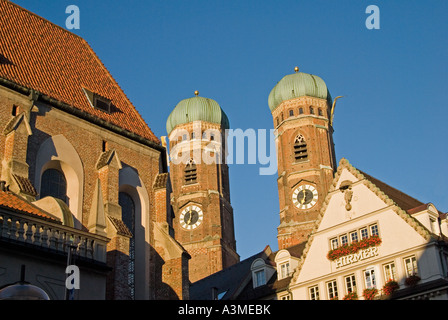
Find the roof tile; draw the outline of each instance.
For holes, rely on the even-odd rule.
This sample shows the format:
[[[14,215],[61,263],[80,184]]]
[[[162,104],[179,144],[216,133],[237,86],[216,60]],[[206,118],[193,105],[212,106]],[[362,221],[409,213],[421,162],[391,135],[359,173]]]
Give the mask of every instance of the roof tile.
[[[0,0],[0,77],[7,79],[25,87],[35,90],[90,114],[156,143],[160,143],[159,139],[156,137],[100,60],[85,40],[78,36],[6,0]],[[111,100],[114,107],[114,112],[108,113],[93,108],[84,92],[83,87]]]

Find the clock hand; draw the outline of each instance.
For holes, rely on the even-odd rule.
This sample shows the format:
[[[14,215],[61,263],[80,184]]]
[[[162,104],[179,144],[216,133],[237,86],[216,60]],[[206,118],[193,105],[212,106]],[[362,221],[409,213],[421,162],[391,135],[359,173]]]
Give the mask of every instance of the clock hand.
[[[192,219],[192,211],[190,207],[189,215],[189,219],[187,223],[188,224],[190,224]]]
[[[306,192],[304,188],[303,191],[303,197],[301,201],[301,204],[305,204],[304,203],[306,199]]]

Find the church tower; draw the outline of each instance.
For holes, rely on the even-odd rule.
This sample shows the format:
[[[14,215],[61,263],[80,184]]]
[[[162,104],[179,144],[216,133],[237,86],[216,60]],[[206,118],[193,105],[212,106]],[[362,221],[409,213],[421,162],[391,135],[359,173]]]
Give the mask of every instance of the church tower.
[[[172,185],[171,203],[174,212],[173,225],[175,239],[182,244],[191,257],[189,264],[190,281],[194,282],[239,262],[239,257],[236,251],[236,244],[234,230],[233,209],[230,202],[229,180],[228,167],[225,161],[225,130],[229,128],[229,120],[217,102],[212,99],[201,97],[196,90],[194,97],[180,101],[169,116],[167,122],[167,130],[169,139],[170,159],[170,174]]]
[[[267,101],[274,120],[278,165],[278,186],[280,210],[280,223],[277,234],[279,249],[286,248],[306,240],[313,227],[333,178],[336,167],[335,153],[332,135],[333,131],[331,120],[332,99],[325,83],[320,77],[302,72],[296,67],[295,72],[282,78],[272,90]]]

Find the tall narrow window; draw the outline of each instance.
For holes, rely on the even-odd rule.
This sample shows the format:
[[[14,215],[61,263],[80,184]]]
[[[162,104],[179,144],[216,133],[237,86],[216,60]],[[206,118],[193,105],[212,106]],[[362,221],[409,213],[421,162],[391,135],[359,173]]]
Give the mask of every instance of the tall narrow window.
[[[364,273],[365,277],[365,284],[367,289],[374,288],[376,287],[376,283],[375,272],[373,268],[369,268],[371,269],[366,269]]]
[[[319,295],[319,290],[318,286],[314,286],[309,288],[309,292],[310,300],[320,300]]]
[[[371,236],[377,236],[379,235],[378,226],[377,224],[373,224],[375,225],[371,225],[370,228],[371,232]]]
[[[196,165],[193,160],[194,159],[190,159],[186,166],[184,170],[185,184],[192,184],[197,182],[197,172]]]
[[[310,114],[314,114],[314,109],[311,105],[309,108]]]
[[[300,107],[299,110],[299,114],[303,114],[304,113],[303,108],[304,107]]]
[[[51,196],[62,200],[67,204],[67,185],[65,177],[63,173],[58,170],[54,169],[48,169],[42,174],[40,197],[43,198],[47,196]]]
[[[415,256],[410,257],[406,258],[405,257],[404,261],[406,272],[406,276],[410,277],[408,276],[416,275],[418,274],[417,263]]]
[[[394,262],[390,262],[392,263],[385,264],[383,267],[384,271],[384,277],[386,282],[390,280],[397,280],[396,270]]]
[[[133,301],[135,298],[135,205],[133,200],[129,194],[123,192],[119,192],[119,204],[122,209],[122,219],[125,224],[131,232],[133,236],[130,240],[129,249],[128,279],[128,284],[130,292],[130,296]]]
[[[329,282],[328,281],[327,286],[328,297],[331,301],[331,299],[335,299],[339,297],[338,296],[337,284],[336,280],[333,280]]]
[[[256,287],[258,287],[267,283],[266,282],[265,271],[263,270],[259,270],[261,271],[256,271],[255,273]]]
[[[355,275],[345,276],[346,292],[349,293],[353,292],[355,293],[357,292],[356,288],[356,284]]]
[[[307,149],[307,145],[305,139],[302,135],[297,135],[294,142],[294,156],[296,161],[302,161],[307,160],[308,156]]]
[[[281,273],[281,277],[282,279],[288,277],[290,274],[289,266],[289,262],[285,262],[287,263],[284,263],[280,265]]]
[[[294,110],[290,109],[292,110],[289,110],[289,115],[290,117],[294,116]]]

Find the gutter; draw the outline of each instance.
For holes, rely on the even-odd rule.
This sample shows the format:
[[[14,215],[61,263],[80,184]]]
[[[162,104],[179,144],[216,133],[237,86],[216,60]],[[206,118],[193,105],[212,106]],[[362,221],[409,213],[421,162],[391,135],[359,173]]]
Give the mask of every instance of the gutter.
[[[124,136],[132,140],[157,150],[164,154],[166,153],[166,148],[148,139],[136,134],[88,113],[51,97],[29,88],[20,85],[7,79],[0,77],[0,85],[8,88],[27,96],[31,95],[31,99],[37,101],[39,100],[47,103],[56,108],[92,123],[113,132]]]

